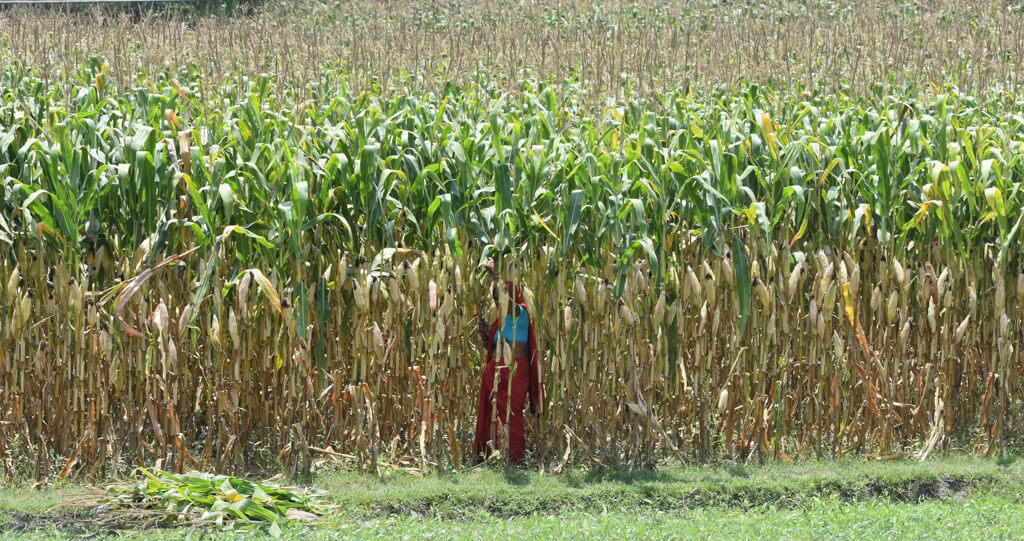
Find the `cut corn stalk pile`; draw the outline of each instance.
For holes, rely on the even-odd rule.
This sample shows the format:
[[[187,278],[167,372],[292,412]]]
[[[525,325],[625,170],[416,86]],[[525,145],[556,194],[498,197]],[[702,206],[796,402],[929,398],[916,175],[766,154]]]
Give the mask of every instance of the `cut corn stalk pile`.
[[[234,529],[251,529],[261,524],[271,524],[271,532],[280,532],[280,524],[298,520],[314,520],[326,510],[316,500],[321,494],[314,492],[305,493],[295,489],[281,487],[270,483],[255,483],[232,477],[194,472],[175,474],[161,470],[140,468],[134,473],[134,483],[107,486],[108,499],[100,506],[90,512],[95,515],[121,510],[146,510],[154,513],[140,515],[147,520],[168,525],[184,522],[211,521],[220,526],[228,526]]]
[[[189,79],[122,91],[106,83],[104,64],[91,61],[68,86],[47,87],[23,69],[0,73],[0,455],[5,473],[28,455],[37,478],[113,474],[121,460],[143,464],[159,459],[170,470],[242,471],[249,465],[283,464],[292,472],[308,470],[328,447],[370,466],[415,457],[422,469],[468,463],[482,358],[475,317],[490,301],[478,264],[489,255],[500,256],[504,276],[522,282],[544,358],[548,405],[528,427],[535,457],[546,469],[572,459],[643,465],[668,458],[699,462],[726,458],[915,454],[924,459],[959,437],[992,454],[1023,421],[1021,363],[1024,283],[1021,242],[1024,123],[1013,95],[993,94],[983,102],[950,89],[931,99],[897,96],[874,101],[750,89],[730,95],[666,94],[651,102],[630,98],[588,117],[571,89],[526,82],[522,97],[500,99],[481,87],[449,88],[440,95],[351,93],[333,72],[304,91],[315,99],[292,104],[287,86],[262,76],[212,88]]]

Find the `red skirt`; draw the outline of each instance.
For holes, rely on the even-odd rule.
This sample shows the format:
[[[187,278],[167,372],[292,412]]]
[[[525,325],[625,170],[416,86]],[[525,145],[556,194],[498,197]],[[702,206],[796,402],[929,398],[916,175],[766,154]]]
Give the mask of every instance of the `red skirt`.
[[[531,373],[529,359],[524,357],[514,359],[515,370],[503,361],[500,367],[494,358],[489,360],[483,372],[478,408],[476,438],[474,444],[474,453],[479,457],[486,457],[495,449],[497,440],[496,434],[498,427],[507,426],[509,457],[513,463],[519,463],[525,455],[524,411],[530,382]],[[497,425],[492,424],[492,419],[497,421]]]

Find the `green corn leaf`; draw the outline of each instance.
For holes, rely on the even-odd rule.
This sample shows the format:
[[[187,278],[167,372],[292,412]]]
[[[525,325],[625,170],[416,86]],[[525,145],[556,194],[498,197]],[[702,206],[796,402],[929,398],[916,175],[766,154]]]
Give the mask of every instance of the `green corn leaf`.
[[[740,318],[738,338],[741,339],[745,336],[745,331],[748,323],[750,312],[752,284],[750,273],[750,267],[745,248],[738,236],[734,236],[732,240],[732,249],[733,263],[740,313]]]

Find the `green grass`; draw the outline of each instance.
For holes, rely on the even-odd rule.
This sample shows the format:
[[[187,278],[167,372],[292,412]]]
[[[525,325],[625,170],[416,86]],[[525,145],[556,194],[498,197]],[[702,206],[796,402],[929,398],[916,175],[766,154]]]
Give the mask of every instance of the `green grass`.
[[[15,510],[25,513],[39,514],[57,506],[63,501],[80,493],[80,489],[70,485],[60,487],[40,490],[34,490],[18,487],[0,489],[0,512]]]
[[[908,461],[888,462],[866,461],[775,463],[758,466],[742,466],[677,468],[658,472],[643,470],[610,470],[574,471],[550,477],[516,470],[505,472],[485,470],[420,478],[400,473],[384,474],[379,478],[353,473],[323,474],[317,482],[344,509],[372,516],[415,513],[452,518],[509,517],[551,512],[593,512],[612,507],[652,510],[673,510],[681,508],[776,506],[793,506],[809,504],[824,496],[853,502],[879,498],[910,502],[947,497],[966,488],[1011,498],[1021,498],[1022,462],[1001,465],[989,459],[954,458],[921,463]]]
[[[787,538],[882,539],[905,538],[979,538],[1000,539],[1019,538],[1024,532],[1015,518],[1023,509],[1020,503],[998,498],[985,498],[964,502],[933,502],[917,505],[873,501],[849,505],[832,499],[794,509],[773,509],[744,512],[720,508],[697,509],[680,513],[662,512],[632,513],[620,510],[596,513],[574,513],[551,516],[540,515],[528,517],[478,522],[460,522],[407,517],[356,523],[341,523],[331,532],[359,538],[418,539],[506,539],[512,535],[530,539],[600,539],[759,538],[772,539]]]
[[[314,484],[327,491],[338,512],[316,526],[285,527],[283,537],[295,539],[364,538],[413,539],[497,539],[519,534],[534,539],[615,539],[624,538],[679,539],[701,538],[870,539],[963,538],[1011,539],[1024,535],[1017,516],[1024,512],[1024,463],[952,457],[923,463],[854,461],[683,468],[662,471],[576,470],[555,476],[543,476],[534,472],[481,470],[419,477],[395,470],[376,476],[350,472],[331,472],[320,475]],[[42,516],[56,503],[81,491],[78,486],[41,491],[16,488],[0,489],[0,535],[8,539],[14,514]],[[30,532],[17,539],[60,539],[83,533],[68,512],[57,509],[58,524]],[[180,529],[145,532],[148,539],[216,538],[237,538],[238,533]]]
[[[873,501],[849,504],[836,500],[826,500],[799,508],[741,511],[725,508],[696,509],[678,513],[664,512],[633,513],[628,510],[611,510],[607,512],[546,515],[477,521],[453,521],[409,516],[363,520],[336,519],[316,528],[285,529],[283,538],[308,540],[346,538],[377,539],[505,539],[513,535],[531,539],[720,539],[724,538],[745,539],[761,538],[778,539],[1015,539],[1024,534],[1018,518],[1024,508],[1020,502],[998,497],[986,497],[962,502],[948,501],[913,504]],[[146,539],[235,539],[241,537],[230,533],[163,531],[146,535]],[[66,539],[72,537],[58,533],[38,532],[17,539]]]

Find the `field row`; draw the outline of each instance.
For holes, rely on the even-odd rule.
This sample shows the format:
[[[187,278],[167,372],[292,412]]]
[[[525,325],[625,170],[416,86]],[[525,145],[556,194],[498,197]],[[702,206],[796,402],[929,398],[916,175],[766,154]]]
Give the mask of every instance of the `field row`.
[[[653,260],[680,253],[699,236],[704,246],[720,253],[725,233],[740,228],[750,237],[800,250],[805,245],[875,252],[922,260],[932,257],[991,258],[1017,269],[1024,169],[1024,120],[1020,98],[995,92],[972,98],[953,89],[928,99],[896,95],[875,100],[768,90],[754,85],[741,92],[707,94],[668,93],[651,100],[633,99],[593,112],[580,106],[579,94],[570,87],[539,85],[514,98],[477,86],[449,87],[438,95],[413,93],[393,97],[349,91],[342,77],[327,71],[307,101],[296,102],[269,77],[240,77],[224,87],[208,87],[201,79],[157,80],[135,90],[120,90],[109,82],[106,63],[90,62],[76,73],[81,82],[65,92],[11,66],[0,81],[0,162],[4,193],[0,215],[0,241],[9,247],[39,241],[69,263],[83,261],[99,270],[93,281],[107,282],[125,253],[144,247],[149,264],[161,253],[176,253],[230,233],[240,234],[244,260],[276,267],[283,253],[299,259],[307,247],[366,256],[392,246],[432,251],[443,241],[454,256],[474,247],[537,255],[545,246],[577,261],[596,263],[606,254],[645,251],[660,279],[665,267]]]
[[[201,76],[216,85],[238,73],[267,74],[289,82],[300,95],[307,84],[320,81],[325,68],[345,70],[353,87],[390,91],[395,84],[409,84],[421,91],[452,83],[480,83],[503,92],[516,92],[529,80],[570,80],[592,105],[634,93],[650,97],[674,89],[743,85],[746,81],[864,94],[891,87],[928,89],[947,83],[975,93],[994,87],[1018,88],[1024,48],[1024,11],[1018,3],[999,0],[892,1],[770,0],[760,2],[668,1],[526,1],[408,0],[397,4],[361,0],[342,3],[313,0],[290,0],[278,2],[249,2],[259,7],[219,13],[216,7],[197,13],[189,6],[165,6],[160,10],[114,8],[61,10],[13,9],[0,12],[0,50],[37,68],[58,85],[73,85],[75,68],[87,57],[100,56],[109,61],[111,77],[120,85],[131,85],[163,74]]]

